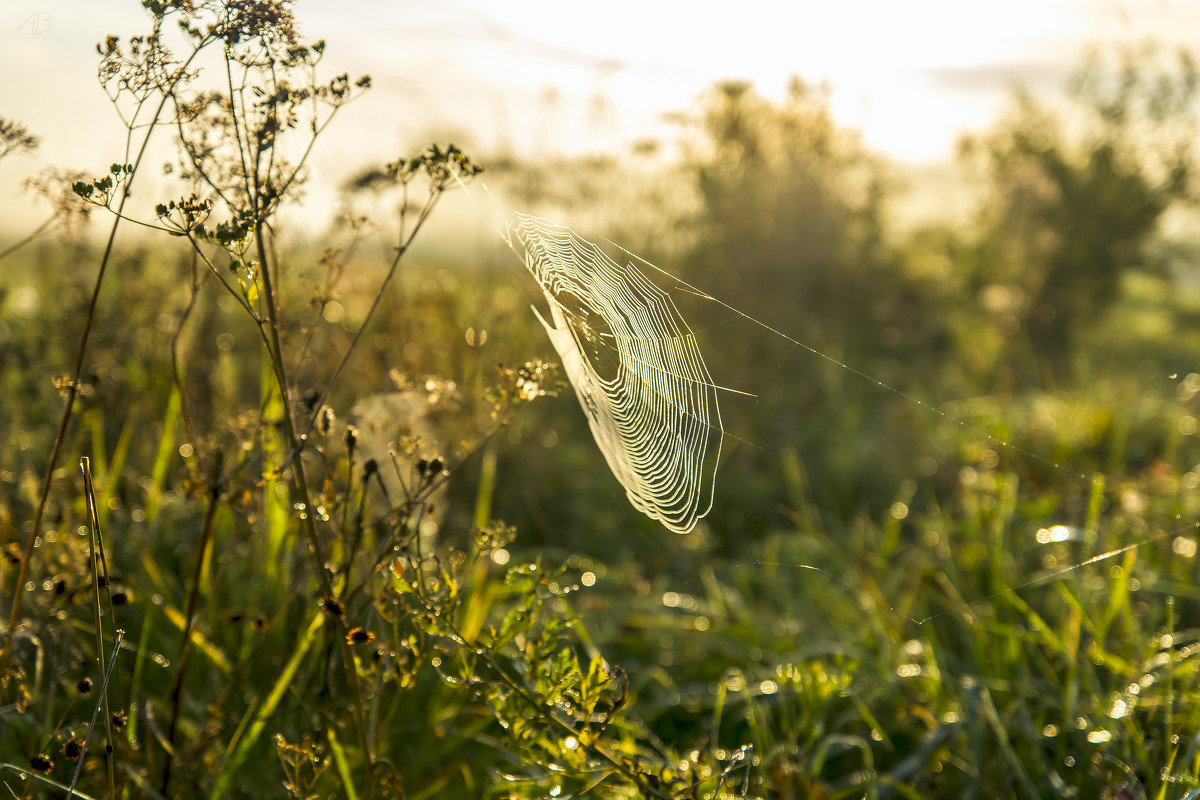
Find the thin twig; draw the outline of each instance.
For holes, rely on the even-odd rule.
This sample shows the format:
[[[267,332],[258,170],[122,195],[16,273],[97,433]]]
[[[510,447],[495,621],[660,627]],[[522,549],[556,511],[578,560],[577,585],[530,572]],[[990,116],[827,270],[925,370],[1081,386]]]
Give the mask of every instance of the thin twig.
[[[185,673],[191,649],[191,639],[205,558],[211,541],[216,512],[218,508],[221,491],[220,479],[223,462],[223,452],[218,450],[210,488],[208,509],[202,526],[191,587],[189,593],[185,622],[175,678],[170,695],[172,704],[172,718],[168,734],[168,745],[165,749],[164,765],[161,792],[164,796],[168,796],[173,758],[180,713]]]
[[[367,329],[387,289],[395,274],[401,260],[411,245],[422,226],[431,214],[441,194],[441,190],[432,190],[424,206],[413,229],[406,238],[402,235],[394,258],[382,283],[376,292],[371,304],[359,328],[327,382],[310,414],[300,439],[304,442],[311,432],[321,408],[327,399],[334,384],[349,361],[364,333]]]
[[[108,670],[104,661],[103,634],[103,610],[100,597],[100,572],[103,565],[103,571],[105,592],[108,596],[110,613],[112,608],[111,593],[111,582],[107,565],[96,502],[90,460],[87,456],[79,460],[84,481],[85,497],[91,535],[90,539],[91,545],[90,561],[92,569],[92,584],[97,643],[97,659],[99,663],[99,673],[107,676]],[[111,739],[111,722],[107,692],[102,690],[101,699],[103,705],[110,741]],[[110,796],[115,794],[114,778],[111,761],[108,761],[108,773]]]
[[[81,754],[74,769],[66,800],[71,800],[75,795],[75,787],[85,761],[87,750],[91,735],[95,727],[96,719],[102,705],[98,701],[87,728],[87,732],[81,748]],[[125,632],[121,629],[116,629],[113,650],[108,666],[103,678],[100,688],[101,695],[106,697],[107,686],[117,659],[118,652],[123,643]]]
[[[0,250],[0,261],[15,252],[21,248],[37,239],[41,234],[47,230],[60,218],[60,212],[56,212],[28,236],[3,250]]]

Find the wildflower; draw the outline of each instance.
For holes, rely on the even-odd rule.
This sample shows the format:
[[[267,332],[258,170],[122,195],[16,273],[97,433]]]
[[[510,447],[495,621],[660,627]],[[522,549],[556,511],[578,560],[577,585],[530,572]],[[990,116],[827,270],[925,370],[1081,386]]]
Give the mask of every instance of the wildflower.
[[[319,602],[326,613],[335,618],[343,618],[345,611],[343,605],[335,599],[331,598],[324,598]]]
[[[64,744],[61,751],[63,756],[70,761],[75,762],[82,756],[84,752],[82,742],[75,737],[71,737]]]
[[[375,637],[374,633],[366,630],[361,627],[354,627],[347,633],[346,640],[348,644],[363,644],[372,642]]]

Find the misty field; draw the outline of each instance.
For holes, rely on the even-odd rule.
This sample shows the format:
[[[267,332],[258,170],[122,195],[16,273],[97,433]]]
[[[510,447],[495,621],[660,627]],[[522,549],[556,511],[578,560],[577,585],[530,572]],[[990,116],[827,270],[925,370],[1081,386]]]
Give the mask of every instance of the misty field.
[[[39,161],[39,132],[0,116],[0,159],[28,159],[28,182],[8,187],[46,215],[41,226],[0,243],[0,786],[12,798],[1156,798],[1200,798],[1200,238],[1197,233],[1196,66],[1188,55],[1152,49],[1097,53],[1081,65],[1066,107],[1018,92],[1006,117],[960,143],[960,192],[937,217],[904,223],[899,171],[831,117],[828,91],[796,79],[784,100],[765,99],[746,83],[720,83],[680,115],[678,142],[644,142],[621,156],[522,158],[435,141],[385,155],[343,184],[329,213],[305,205],[314,141],[333,142],[379,76],[334,74],[319,31],[299,31],[284,0],[145,0],[147,29],[117,32],[96,48],[100,83],[117,113],[79,125],[123,125],[128,146],[85,173]]]

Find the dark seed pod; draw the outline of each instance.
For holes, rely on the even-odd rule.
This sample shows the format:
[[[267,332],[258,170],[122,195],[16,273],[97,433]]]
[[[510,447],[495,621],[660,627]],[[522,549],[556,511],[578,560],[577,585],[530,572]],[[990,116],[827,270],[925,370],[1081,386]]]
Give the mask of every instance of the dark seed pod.
[[[30,758],[30,766],[33,771],[42,774],[49,773],[54,767],[54,762],[47,754],[37,754]]]

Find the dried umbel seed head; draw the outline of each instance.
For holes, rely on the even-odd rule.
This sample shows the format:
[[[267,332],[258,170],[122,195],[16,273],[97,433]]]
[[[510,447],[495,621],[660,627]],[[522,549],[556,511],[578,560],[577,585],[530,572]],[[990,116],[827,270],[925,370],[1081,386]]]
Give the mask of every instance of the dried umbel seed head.
[[[443,462],[438,458],[433,458],[429,464],[429,471],[434,475],[440,474],[444,466]]]
[[[317,415],[316,422],[316,430],[323,436],[328,435],[333,424],[336,418],[334,411],[328,406],[322,406]]]
[[[123,710],[122,710],[111,713],[111,723],[114,729],[118,731],[122,730],[127,723],[128,719],[127,713]]]
[[[90,694],[93,686],[92,678],[88,677],[84,677],[77,682],[76,686],[76,690],[79,694],[84,695]]]
[[[365,461],[363,465],[363,477],[364,481],[368,479],[378,471],[378,463],[373,457]]]
[[[352,452],[357,444],[358,436],[358,432],[354,425],[347,425],[344,439],[347,449]]]
[[[42,774],[46,774],[53,770],[54,766],[53,760],[46,754],[37,754],[30,758],[30,766],[33,771]]]

